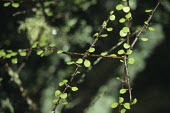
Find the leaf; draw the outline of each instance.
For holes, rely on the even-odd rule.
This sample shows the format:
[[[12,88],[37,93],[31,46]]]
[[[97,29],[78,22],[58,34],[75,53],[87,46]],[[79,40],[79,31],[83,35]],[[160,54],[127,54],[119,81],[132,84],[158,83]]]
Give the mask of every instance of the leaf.
[[[112,31],[114,29],[110,27],[111,28],[107,28],[107,31]]]
[[[126,93],[127,89],[122,89],[124,88],[120,89],[119,93],[122,94]]]
[[[148,13],[152,12],[152,10],[145,10],[146,13]]]
[[[75,62],[78,64],[82,64],[83,63],[83,59],[81,58],[80,58]]]
[[[11,61],[13,64],[17,64],[18,60],[17,58],[12,58]]]
[[[100,37],[107,37],[109,35],[105,34],[101,34]]]
[[[133,51],[130,49],[128,49],[126,54],[128,55],[132,54]]]
[[[57,54],[60,54],[64,52],[65,51],[59,50],[58,49]]]
[[[144,23],[147,27],[149,23],[146,21]]]
[[[67,105],[68,103],[69,102],[65,101],[61,103],[64,105]]]
[[[77,91],[79,89],[76,87],[71,87],[72,92],[73,91]]]
[[[127,27],[123,27],[123,29],[122,29],[124,33],[126,33],[130,32],[129,28]]]
[[[129,64],[134,64],[135,61],[134,58],[129,58],[128,61]]]
[[[55,47],[57,45],[54,43],[49,44],[50,47]]]
[[[65,84],[63,82],[59,82],[59,86],[63,86]]]
[[[118,4],[116,7],[116,10],[121,10],[125,7],[121,4]]]
[[[65,84],[68,83],[68,80],[64,79],[62,82]]]
[[[91,62],[89,60],[85,59],[84,64],[85,67],[90,67],[91,66]]]
[[[92,36],[94,37],[98,37],[99,35],[99,33],[96,33]]]
[[[127,33],[123,32],[123,30],[120,30],[119,34],[122,38],[123,37],[127,36]]]
[[[4,2],[4,7],[6,7],[10,5],[12,3],[10,2],[6,2],[5,4]]]
[[[67,97],[67,93],[64,93],[59,96],[63,99],[66,99]]]
[[[17,8],[19,7],[19,3],[13,2],[12,3],[12,7]]]
[[[1,56],[4,57],[6,56],[6,52],[5,54],[4,50],[0,50],[0,58]]]
[[[11,54],[8,54],[4,57],[8,58],[11,58]],[[1,55],[0,54],[0,56],[1,56]]]
[[[69,61],[71,62],[67,62],[67,65],[71,65],[76,63],[73,61]]]
[[[151,31],[155,31],[155,28],[153,27],[149,27],[147,28]]]
[[[143,41],[148,41],[148,38],[141,37],[140,39]]]
[[[91,47],[92,48],[88,48],[90,49],[87,51],[91,53],[95,51],[95,48]]]
[[[20,56],[26,56],[27,53],[25,51],[21,51],[20,53],[19,51]]]
[[[103,56],[107,55],[107,51],[103,52],[100,54]]]
[[[37,55],[41,55],[43,52],[43,50],[38,50],[37,53]]]
[[[126,6],[124,8],[123,6],[123,10],[126,14],[127,13],[130,11],[130,7]]]
[[[53,102],[55,105],[58,101],[58,99],[54,99]]]
[[[121,18],[119,21],[120,23],[124,23],[126,21],[125,18]]]
[[[36,48],[38,46],[38,42],[34,42],[32,45],[32,48]]]
[[[121,55],[125,53],[125,51],[121,49],[121,50],[118,51],[118,54]]]
[[[115,15],[110,15],[110,17],[109,17],[111,21],[115,20]]]
[[[126,109],[121,109],[121,112],[119,113],[125,113],[126,111]]]
[[[124,108],[129,109],[130,109],[130,103],[125,103],[123,104]]]
[[[118,104],[117,102],[113,102],[111,106],[111,108],[115,108],[119,105]]]
[[[132,104],[136,104],[137,103],[137,99],[135,98],[134,97]]]
[[[110,15],[112,15],[114,12],[115,11],[110,11]]]
[[[13,52],[12,51],[11,56],[15,56],[19,53],[16,52]]]
[[[129,11],[129,13],[125,15],[126,19],[132,18],[131,17],[131,13]]]
[[[119,103],[121,103],[125,100],[124,99],[123,97],[119,97]]]
[[[60,90],[56,90],[55,93],[55,95],[56,97],[61,94],[61,91]]]
[[[118,55],[114,54],[110,54],[109,56],[116,57]]]
[[[124,43],[123,47],[126,49],[130,48],[130,45],[126,43]]]

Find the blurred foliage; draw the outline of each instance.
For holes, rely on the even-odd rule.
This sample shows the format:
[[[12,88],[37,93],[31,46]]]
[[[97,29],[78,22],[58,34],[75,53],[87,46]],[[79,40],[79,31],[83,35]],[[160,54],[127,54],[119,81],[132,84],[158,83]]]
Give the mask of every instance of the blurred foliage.
[[[103,21],[107,18],[107,16],[111,10],[115,9],[114,7],[121,1],[117,0],[74,0],[48,0],[44,1],[40,0],[34,0],[32,1],[19,1],[19,5],[13,3],[14,5],[6,4],[4,7],[4,2],[0,2],[0,18],[3,18],[0,22],[0,44],[1,56],[7,50],[11,50],[18,53],[18,49],[26,49],[31,47],[34,42],[38,41],[40,47],[45,47],[55,43],[56,48],[66,51],[84,52],[93,40],[92,34],[99,30]],[[63,54],[57,55],[57,53],[49,54],[43,58],[36,55],[36,51],[33,51],[31,55],[28,59],[18,55],[18,64],[14,65],[9,59],[0,59],[0,112],[5,113],[21,112],[26,113],[30,113],[33,111],[28,108],[26,101],[21,95],[17,86],[6,72],[4,65],[7,61],[15,72],[19,68],[19,64],[26,61],[26,65],[19,75],[24,87],[28,90],[28,93],[38,106],[38,112],[45,113],[50,113],[53,105],[54,93],[56,89],[60,89],[57,84],[66,78],[70,78],[70,76],[74,70],[74,66],[67,66],[66,62],[74,60],[73,56],[65,55]],[[117,61],[114,67],[112,64],[115,61],[108,61],[104,60],[91,71],[87,75],[87,81],[85,77],[83,82],[79,83],[79,90],[71,96],[70,103],[66,106],[58,106],[58,113],[82,113],[80,112],[89,113],[109,113],[113,112],[110,106],[112,102],[116,100],[119,95],[117,92],[119,91],[120,83],[114,78],[122,74],[119,70],[122,68]],[[140,40],[132,55],[135,59],[135,64],[129,66],[132,81],[138,74],[140,72],[144,70],[147,64],[147,60],[153,52],[156,47],[165,40],[166,33],[164,32],[164,28],[169,29],[170,17],[169,19],[170,6],[170,2],[166,0],[164,2],[153,18],[151,25],[155,28],[155,31],[146,31],[141,36],[149,39],[146,43]],[[148,1],[144,0],[130,0],[130,4],[132,9],[133,25],[132,31],[141,26],[148,16],[145,12],[146,9],[155,7],[156,2],[153,0]],[[99,41],[96,45],[97,52],[106,50],[115,44],[120,40],[113,34],[109,34],[108,39]],[[115,34],[121,26],[118,22],[111,26],[117,26],[113,29]],[[122,13],[118,14],[115,12],[118,18],[122,16]],[[118,52],[116,50],[112,52]],[[13,55],[12,58],[16,58]],[[95,59],[89,59],[93,61]]]

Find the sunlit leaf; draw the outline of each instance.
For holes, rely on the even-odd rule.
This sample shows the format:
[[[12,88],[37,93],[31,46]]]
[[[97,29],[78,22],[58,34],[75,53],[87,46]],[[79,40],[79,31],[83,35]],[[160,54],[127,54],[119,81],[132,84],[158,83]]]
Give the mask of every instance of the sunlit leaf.
[[[148,38],[141,37],[140,39],[143,41],[148,41]]]
[[[57,54],[60,54],[64,52],[65,51],[59,50],[58,49]]]
[[[55,95],[56,97],[61,94],[61,91],[60,90],[56,90],[55,93]]]
[[[112,15],[114,12],[115,11],[110,11],[110,15]]]
[[[125,51],[121,49],[121,50],[118,51],[118,54],[121,55],[125,53]]]
[[[130,103],[125,103],[123,104],[124,108],[129,109],[130,109]]]
[[[126,43],[124,43],[123,47],[126,49],[130,48],[130,45]]]
[[[115,20],[115,15],[110,15],[110,19],[111,21]]]
[[[66,101],[62,102],[62,105],[67,105],[68,103],[69,102]]]
[[[130,32],[129,28],[127,27],[123,27],[123,29],[122,29],[124,33],[126,33]]]
[[[133,51],[130,49],[128,49],[126,53],[128,55],[132,54]]]
[[[128,61],[129,64],[134,64],[135,61],[134,58],[129,58]]]
[[[65,84],[68,83],[68,80],[64,79],[62,82]]]
[[[126,109],[121,109],[120,113],[125,113],[126,111]]]
[[[19,51],[20,56],[26,56],[27,53],[25,51],[21,51],[20,53]]]
[[[94,37],[98,37],[99,35],[99,33],[96,33],[92,36]]]
[[[54,43],[49,44],[50,47],[55,47],[57,45]]]
[[[126,21],[125,18],[121,18],[119,21],[120,23],[124,23]]]
[[[10,5],[12,3],[10,2],[6,2],[5,4],[4,2],[4,7],[6,7]]]
[[[79,89],[76,87],[71,87],[72,92],[73,91],[77,91]]]
[[[78,64],[82,64],[83,63],[83,59],[81,58],[80,58],[75,62]]]
[[[152,12],[152,10],[145,10],[146,13],[148,13]]]
[[[155,28],[153,27],[149,27],[147,28],[151,31],[155,31]]]
[[[17,8],[19,7],[19,3],[13,2],[12,3],[12,7]]]
[[[55,105],[58,101],[58,99],[54,99],[53,102]]]
[[[132,104],[136,104],[137,103],[137,99],[135,98],[134,97]]]
[[[119,93],[122,94],[126,93],[127,89],[122,89],[124,88],[120,89]]]
[[[13,64],[17,64],[18,60],[17,58],[12,58],[11,61]]]
[[[65,84],[63,82],[59,82],[59,86],[63,86]]]
[[[66,99],[67,97],[67,93],[62,93],[64,94],[60,94],[60,96],[62,99]]]
[[[124,99],[123,97],[119,97],[119,103],[121,103],[125,100]]]
[[[116,57],[118,55],[114,54],[110,54],[109,56]]]
[[[118,4],[116,7],[116,10],[121,10],[125,7],[121,4]]]
[[[85,59],[84,64],[85,67],[90,67],[91,66],[91,62],[89,60]]]
[[[119,105],[118,104],[117,102],[113,102],[111,105],[111,108],[115,108]]]
[[[124,8],[123,6],[123,10],[126,14],[127,13],[130,11],[130,7],[126,6]]]
[[[101,34],[100,37],[107,37],[109,35],[107,34]]]
[[[73,61],[69,61],[71,62],[67,62],[67,65],[71,65],[76,63]]]
[[[111,28],[107,28],[107,31],[112,31],[114,29],[110,27]]]
[[[119,34],[122,38],[123,37],[127,36],[127,33],[123,32],[123,30],[120,30]]]
[[[132,18],[131,17],[131,13],[129,11],[129,13],[125,15],[126,19]]]
[[[5,57],[6,53],[5,54],[4,50],[0,50],[0,57],[3,56],[1,57]]]
[[[103,52],[100,54],[103,56],[107,55],[107,51]]]
[[[87,51],[91,53],[95,51],[95,48],[91,47],[92,48],[88,48],[90,49]]]

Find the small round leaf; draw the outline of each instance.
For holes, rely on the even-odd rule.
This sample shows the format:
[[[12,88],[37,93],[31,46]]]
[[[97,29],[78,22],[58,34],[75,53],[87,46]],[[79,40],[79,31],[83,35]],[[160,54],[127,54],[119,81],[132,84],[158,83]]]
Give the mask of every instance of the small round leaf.
[[[148,41],[148,38],[141,37],[140,39],[143,41]]]
[[[123,104],[124,108],[129,109],[130,109],[130,103],[125,103]]]
[[[128,61],[129,64],[134,64],[135,61],[134,58],[129,58]]]
[[[109,35],[105,34],[101,34],[100,37],[107,37]]]
[[[5,4],[4,2],[4,7],[6,7],[10,5],[12,3],[10,2],[6,2]]]
[[[123,6],[123,10],[126,14],[127,13],[130,11],[130,7],[126,6],[124,8]]]
[[[111,106],[111,108],[115,108],[119,105],[118,104],[117,102],[113,102]]]
[[[76,87],[71,87],[72,92],[73,91],[77,91],[79,89]]]
[[[121,10],[125,7],[121,4],[118,4],[116,7],[116,10]]]
[[[91,62],[89,60],[85,59],[84,64],[85,67],[90,67],[91,66]]]
[[[119,21],[120,23],[124,23],[126,21],[125,18],[121,18]]]
[[[111,28],[107,28],[107,31],[112,31],[114,29],[110,27]]]
[[[20,56],[26,56],[26,52],[25,51],[21,51],[20,53],[19,51]]]
[[[87,51],[91,53],[95,51],[95,48],[91,47],[92,48],[88,48],[90,49]]]
[[[121,55],[125,53],[125,51],[121,49],[121,50],[118,51],[118,54]]]
[[[19,3],[12,2],[12,7],[17,8],[19,7]]]
[[[64,93],[59,96],[63,99],[66,99],[67,97],[67,93]]]
[[[120,89],[119,93],[122,94],[126,93],[127,89]]]
[[[17,58],[12,58],[11,61],[13,64],[17,64],[18,60]]]
[[[125,113],[126,111],[126,109],[121,109],[121,112],[119,113]]]
[[[55,93],[55,95],[56,97],[61,94],[61,91],[60,90],[56,90]]]
[[[119,103],[121,103],[125,100],[124,99],[123,97],[119,97]]]
[[[122,38],[123,37],[127,36],[127,33],[123,32],[123,30],[120,30],[119,34]]]
[[[107,55],[107,51],[103,52],[100,54],[103,56]]]
[[[123,47],[126,49],[130,48],[130,45],[126,43],[124,43]]]
[[[110,17],[109,17],[111,21],[115,20],[115,15],[110,15]]]

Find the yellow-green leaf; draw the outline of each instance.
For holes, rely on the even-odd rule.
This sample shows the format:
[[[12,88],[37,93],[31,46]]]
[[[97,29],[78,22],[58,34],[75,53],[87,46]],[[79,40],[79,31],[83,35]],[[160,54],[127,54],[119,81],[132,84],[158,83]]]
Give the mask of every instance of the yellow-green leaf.
[[[123,47],[126,49],[130,48],[130,45],[126,43],[124,43]]]
[[[125,7],[121,4],[118,4],[116,7],[116,10],[121,10]]]
[[[60,54],[64,52],[65,51],[59,50],[58,49],[57,54]]]
[[[140,39],[143,41],[148,41],[148,38],[141,37]]]
[[[6,2],[5,4],[4,2],[4,7],[6,7],[10,5],[12,3],[10,2]]]
[[[119,97],[119,103],[121,103],[125,100],[124,99],[123,97]]]
[[[112,31],[114,29],[110,27],[111,28],[107,28],[107,31]]]
[[[90,49],[87,51],[91,53],[95,51],[95,48],[91,47],[92,48],[88,48]]]
[[[60,94],[60,96],[62,99],[66,99],[67,97],[67,93],[62,93],[64,94]]]
[[[107,55],[107,51],[103,52],[100,54],[103,56]]]
[[[77,91],[79,89],[76,87],[71,87],[72,92],[73,91]]]
[[[124,108],[129,109],[130,109],[130,103],[125,103],[123,104]]]
[[[56,97],[61,94],[61,91],[60,90],[56,90],[55,93],[55,95]]]
[[[85,67],[90,67],[91,66],[91,62],[89,60],[85,59],[84,64]]]
[[[137,99],[135,98],[134,97],[132,104],[136,104],[137,103]]]
[[[131,13],[129,11],[129,13],[125,15],[126,19],[132,18],[131,17]]]
[[[128,61],[129,64],[134,64],[135,61],[134,58],[129,58]]]
[[[13,64],[17,64],[18,60],[17,58],[12,58],[11,61]]]
[[[109,17],[111,21],[115,20],[115,15],[110,15],[110,17]]]
[[[119,21],[120,23],[124,23],[126,21],[125,18],[121,18]]]
[[[126,14],[127,13],[130,11],[130,7],[126,6],[124,8],[123,6],[123,10]]]
[[[118,51],[118,54],[121,55],[125,53],[125,51],[121,49],[121,50]]]
[[[25,51],[21,51],[20,53],[19,51],[20,56],[26,56],[27,53]]]
[[[17,8],[19,7],[19,3],[13,2],[12,3],[12,7]]]
[[[81,58],[80,58],[75,62],[78,64],[82,64],[83,63],[83,59]]]
[[[119,93],[122,94],[126,93],[127,89],[122,89],[124,88],[120,89]]]
[[[119,113],[125,113],[126,111],[126,109],[121,109],[121,112]]]
[[[109,35],[105,34],[101,34],[100,37],[107,37]]]
[[[122,38],[123,37],[127,36],[127,33],[123,32],[123,30],[120,30],[119,34]]]
[[[117,102],[113,102],[111,105],[111,108],[115,108],[119,105],[118,104]]]

